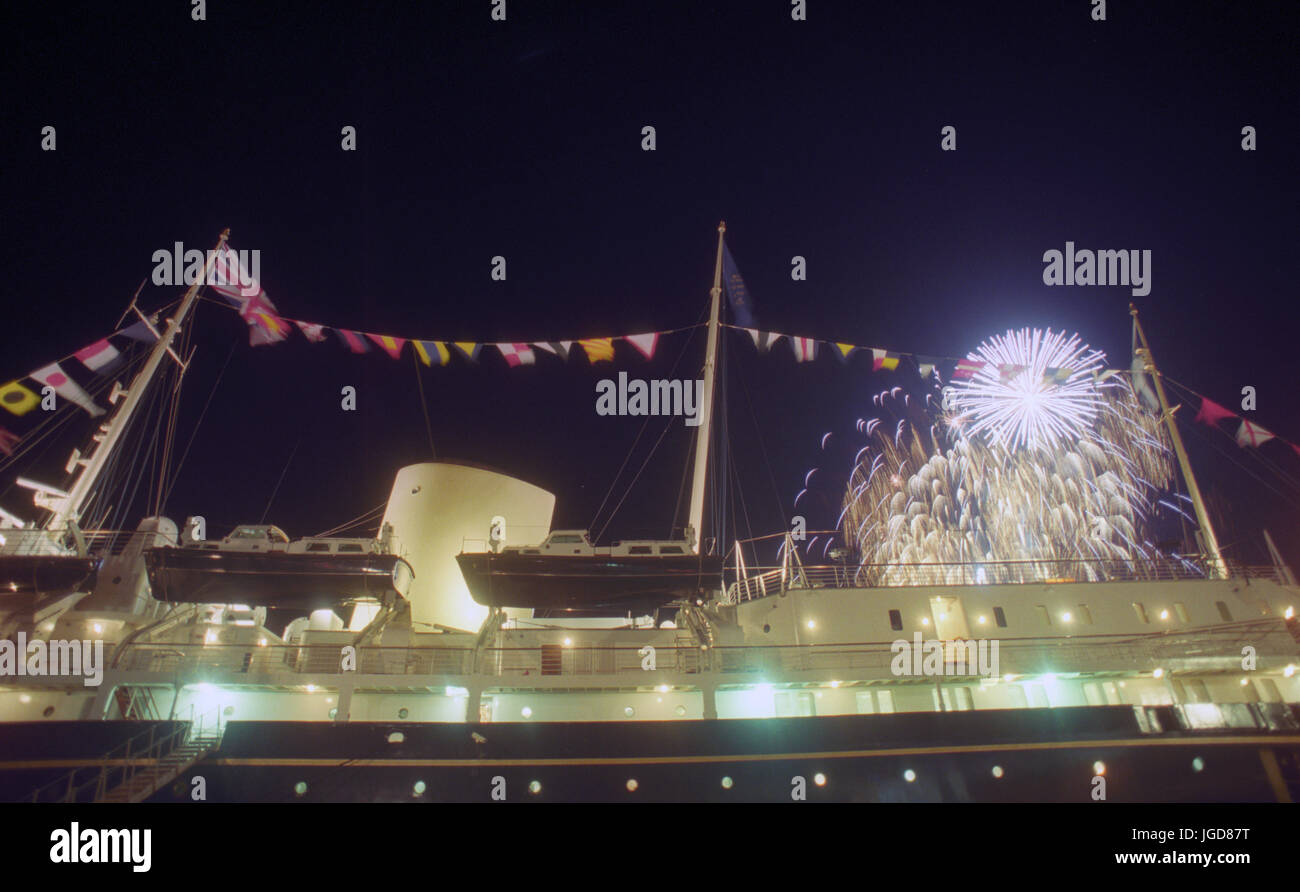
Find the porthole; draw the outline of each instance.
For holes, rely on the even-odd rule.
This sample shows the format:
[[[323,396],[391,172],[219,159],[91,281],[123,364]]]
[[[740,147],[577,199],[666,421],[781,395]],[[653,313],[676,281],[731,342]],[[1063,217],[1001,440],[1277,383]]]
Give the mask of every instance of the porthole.
[[[337,707],[332,707],[328,712],[328,716],[331,720],[336,719],[338,711]]]
[[[51,705],[46,707],[43,711],[42,715],[47,718],[53,715],[55,707]]]
[[[301,797],[307,792],[308,786],[306,782],[300,781],[294,785],[294,791],[297,796]]]
[[[409,714],[409,710],[404,707],[398,709],[397,715],[399,719],[406,719]]]
[[[770,633],[771,629],[770,624],[764,624],[763,628],[763,632],[766,633]]]
[[[393,744],[399,744],[404,742],[405,738],[403,732],[395,731],[389,734],[387,738],[388,743]]]

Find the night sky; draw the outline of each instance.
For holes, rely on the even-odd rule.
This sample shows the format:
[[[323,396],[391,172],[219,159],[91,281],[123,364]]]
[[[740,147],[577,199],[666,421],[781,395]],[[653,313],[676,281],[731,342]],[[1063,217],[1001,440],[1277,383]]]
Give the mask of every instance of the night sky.
[[[1258,390],[1254,422],[1298,442],[1296,371],[1297,40],[1289,3],[1108,2],[1106,22],[1092,21],[1091,2],[857,3],[808,0],[807,21],[791,21],[790,2],[508,2],[506,22],[491,20],[492,2],[365,4],[208,2],[206,22],[192,22],[188,2],[29,4],[3,12],[0,258],[9,308],[3,375],[14,379],[109,333],[161,247],[210,248],[226,226],[234,249],[261,250],[262,283],[284,316],[384,334],[487,342],[603,336],[694,325],[706,312],[720,218],[763,329],[925,354],[962,357],[987,336],[1023,325],[1072,329],[1127,368],[1131,301],[1137,302],[1157,360],[1167,376],[1236,410],[1245,384]],[[397,468],[432,454],[411,356],[349,355],[337,340],[250,348],[246,327],[231,310],[206,301],[199,309],[177,435],[178,453],[213,396],[164,511],[174,518],[204,514],[212,537],[264,516],[297,537],[323,531],[383,502]],[[499,356],[420,371],[437,456],[493,466],[557,493],[557,525],[588,526],[638,434],[642,419],[596,417],[594,383],[623,369],[638,377],[696,377],[704,343],[700,330],[665,337],[652,363],[621,347],[614,367],[540,357],[535,367],[509,370]],[[835,495],[861,442],[853,422],[872,413],[871,394],[895,385],[921,388],[914,369],[871,373],[869,358],[796,364],[787,344],[761,357],[742,334],[727,332],[730,457],[748,515],[741,536],[781,530],[810,467],[822,468],[816,489]],[[1277,441],[1250,455],[1223,432],[1191,427],[1194,404],[1178,413],[1229,557],[1260,561],[1259,530],[1267,525],[1300,567],[1300,457]],[[665,535],[673,522],[688,449],[687,427],[675,422],[606,536]],[[1045,287],[1042,254],[1070,240],[1081,248],[1151,250],[1152,290],[1143,298],[1122,287]],[[24,467],[3,467],[0,505],[33,518],[27,493],[7,488]],[[72,439],[51,450],[43,479],[58,480]],[[183,289],[148,286],[139,303],[159,308]],[[635,471],[662,427],[653,420],[628,466]],[[358,388],[358,412],[339,410],[342,386]],[[941,127],[957,127],[957,151],[940,151]],[[340,150],[342,126],[357,127],[357,152]],[[41,151],[42,126],[57,127],[57,151]],[[492,256],[507,258],[507,281],[490,280]],[[807,258],[808,281],[791,280],[792,256]],[[1257,128],[1257,151],[1241,150],[1244,125]],[[641,150],[644,125],[657,128],[657,150]]]

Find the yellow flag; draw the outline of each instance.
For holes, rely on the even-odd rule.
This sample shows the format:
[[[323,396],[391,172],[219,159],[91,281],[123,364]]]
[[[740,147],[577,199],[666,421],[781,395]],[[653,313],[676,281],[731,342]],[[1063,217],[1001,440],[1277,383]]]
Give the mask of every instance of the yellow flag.
[[[605,338],[582,339],[579,342],[591,363],[602,361],[612,361],[614,354],[613,345],[613,337]]]
[[[38,395],[15,380],[0,387],[0,405],[13,414],[20,416],[25,414],[41,403]]]

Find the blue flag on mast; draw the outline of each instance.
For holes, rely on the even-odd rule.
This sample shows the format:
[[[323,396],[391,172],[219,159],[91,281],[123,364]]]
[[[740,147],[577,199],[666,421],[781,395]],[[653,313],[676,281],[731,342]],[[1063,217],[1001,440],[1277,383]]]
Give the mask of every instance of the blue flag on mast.
[[[723,249],[723,279],[732,313],[734,325],[752,329],[756,325],[751,312],[751,301],[742,278],[738,271],[728,248],[724,240]]]

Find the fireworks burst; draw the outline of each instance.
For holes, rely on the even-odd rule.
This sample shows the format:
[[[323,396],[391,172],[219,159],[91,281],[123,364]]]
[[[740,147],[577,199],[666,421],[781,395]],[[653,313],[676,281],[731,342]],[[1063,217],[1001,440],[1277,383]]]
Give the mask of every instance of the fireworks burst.
[[[1078,439],[1102,411],[1103,396],[1093,382],[1094,373],[1102,369],[1104,355],[1080,342],[1079,336],[1027,328],[987,339],[969,358],[983,364],[972,377],[950,389],[947,405],[954,416],[949,423],[961,425],[968,436],[982,435],[992,447],[1005,446],[1012,450],[1025,446],[1050,447],[1063,440]]]
[[[1168,445],[1159,419],[1146,412],[1123,376],[1100,378],[1092,373],[1104,366],[1104,355],[1081,344],[1076,336],[1025,331],[989,340],[980,347],[979,360],[987,363],[969,384],[950,389],[940,410],[937,394],[908,404],[894,391],[876,395],[875,404],[898,419],[893,425],[874,419],[859,426],[871,442],[858,455],[840,521],[846,541],[854,544],[861,560],[858,584],[905,584],[916,581],[969,582],[970,564],[988,564],[980,579],[990,582],[1061,576],[1104,577],[1111,561],[1130,567],[1156,553],[1143,532],[1159,494],[1173,479]],[[935,565],[919,576],[917,564]]]

